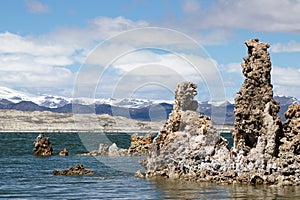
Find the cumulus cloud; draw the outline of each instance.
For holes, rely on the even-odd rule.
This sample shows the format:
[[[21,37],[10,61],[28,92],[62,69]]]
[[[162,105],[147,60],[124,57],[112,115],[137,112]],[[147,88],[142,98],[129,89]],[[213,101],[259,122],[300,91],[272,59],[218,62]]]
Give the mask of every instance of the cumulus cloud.
[[[92,20],[85,28],[73,27],[61,27],[48,34],[42,35],[36,37],[26,36],[8,32],[0,33],[0,62],[1,80],[2,84],[13,87],[41,87],[38,89],[43,90],[43,87],[53,87],[52,92],[55,93],[62,88],[67,88],[72,89],[71,87],[75,79],[75,74],[78,69],[89,53],[98,43],[104,40],[108,37],[126,30],[146,26],[145,22],[141,21],[136,22],[120,17],[115,18],[99,17]],[[112,50],[120,48],[120,46],[116,46]],[[33,2],[27,1],[28,5]],[[70,68],[74,71],[73,73]]]
[[[50,11],[49,7],[46,5],[36,0],[26,0],[24,1],[27,8],[30,13],[46,13]]]
[[[285,52],[300,52],[300,43],[295,41],[291,41],[286,44],[278,43],[272,45],[271,47],[271,51],[276,53]]]
[[[45,40],[39,38],[35,38],[23,36],[8,32],[0,33],[0,75],[1,83],[14,88],[27,87],[27,88],[38,87],[44,91],[43,87],[52,87],[55,94],[58,87],[69,87],[72,85],[75,75],[68,67],[76,62],[72,57],[75,49],[71,48],[70,46],[62,45],[58,43]]]

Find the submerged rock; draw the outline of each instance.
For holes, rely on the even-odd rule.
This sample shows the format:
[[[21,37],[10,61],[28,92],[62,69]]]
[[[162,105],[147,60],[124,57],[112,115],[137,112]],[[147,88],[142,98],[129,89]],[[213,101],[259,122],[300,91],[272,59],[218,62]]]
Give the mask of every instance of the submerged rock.
[[[59,170],[55,170],[53,171],[53,175],[60,175],[71,176],[75,176],[92,175],[93,173],[93,171],[89,169],[84,168],[82,164],[77,164],[76,166],[68,168],[69,169]]]
[[[45,136],[45,135],[42,131],[37,137],[34,142],[33,144],[34,148],[34,155],[37,156],[49,156],[53,155],[53,150],[50,142],[50,138]]]

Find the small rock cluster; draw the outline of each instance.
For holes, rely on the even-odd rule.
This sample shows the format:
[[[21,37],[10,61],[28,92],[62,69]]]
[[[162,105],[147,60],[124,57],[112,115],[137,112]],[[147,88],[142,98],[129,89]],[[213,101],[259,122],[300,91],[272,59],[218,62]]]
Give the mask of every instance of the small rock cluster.
[[[53,175],[57,175],[72,176],[78,176],[89,175],[93,175],[94,172],[92,170],[84,168],[82,164],[77,164],[76,166],[68,168],[69,169],[59,170],[55,170],[53,171]]]
[[[137,156],[148,155],[148,152],[151,146],[154,137],[152,133],[148,133],[144,136],[140,136],[137,134],[133,134],[131,137],[131,144],[129,148],[129,149],[120,148],[114,143],[111,145],[103,144],[101,143],[98,150],[94,150],[89,152],[89,153],[80,154],[78,155],[85,156],[110,156],[114,157],[127,156]]]
[[[128,152],[127,154],[128,150],[127,149],[119,148],[114,142],[113,144],[109,146],[110,145],[100,143],[99,145],[99,149],[97,150],[93,150],[87,153],[79,154],[77,155],[82,156],[110,156],[114,157],[127,156]]]
[[[49,156],[53,155],[53,149],[51,145],[49,137],[46,137],[44,133],[43,132],[38,135],[33,144],[34,148],[34,155],[37,156]]]
[[[219,135],[212,125],[209,117],[198,114],[196,103],[193,99],[196,94],[196,85],[190,82],[185,82],[178,85],[175,94],[175,104],[167,122],[153,142],[149,156],[142,163],[146,169],[145,174],[139,172],[135,175],[142,177],[151,177],[160,176],[168,178],[178,178],[199,181],[230,183],[270,184],[285,185],[300,185],[300,105],[292,105],[285,114],[287,121],[282,123],[278,115],[279,103],[274,100],[271,82],[271,67],[270,56],[268,52],[269,44],[261,42],[257,39],[252,39],[245,42],[248,48],[248,54],[242,63],[243,73],[246,78],[235,100],[235,120],[233,133],[234,145],[231,150],[227,150],[227,141]]]

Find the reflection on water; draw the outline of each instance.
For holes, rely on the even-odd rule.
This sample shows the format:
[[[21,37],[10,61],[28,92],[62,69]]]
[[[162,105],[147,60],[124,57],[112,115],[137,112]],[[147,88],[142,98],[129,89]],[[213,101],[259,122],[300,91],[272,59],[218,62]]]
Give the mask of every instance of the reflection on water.
[[[234,199],[300,199],[300,186],[292,186],[284,187],[261,185],[263,186],[242,185],[238,184],[239,185],[229,185],[225,187],[228,188],[232,190],[232,196],[230,196]]]
[[[228,185],[224,185],[211,183],[193,182],[180,180],[172,180],[160,178],[157,178],[150,180],[151,182],[161,194],[161,199],[271,199],[300,199],[300,186],[276,187],[278,186],[257,186],[236,184]]]
[[[161,198],[164,199],[208,199],[206,198],[213,199],[226,199],[230,198],[231,192],[227,189],[220,185],[213,184],[209,183],[198,183],[180,180],[173,180],[158,178],[151,180],[151,182],[162,194]]]

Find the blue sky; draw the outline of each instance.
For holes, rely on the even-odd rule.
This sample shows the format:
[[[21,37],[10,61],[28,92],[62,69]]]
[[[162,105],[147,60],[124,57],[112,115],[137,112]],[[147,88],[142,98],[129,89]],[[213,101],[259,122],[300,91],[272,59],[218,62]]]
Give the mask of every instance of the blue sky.
[[[68,96],[72,96],[74,89],[80,84],[85,86],[91,94],[86,96],[107,97],[131,97],[161,99],[172,99],[172,93],[178,81],[189,80],[196,82],[199,87],[198,91],[201,101],[219,99],[214,94],[219,92],[212,83],[220,82],[224,91],[225,99],[232,100],[239,89],[244,79],[241,73],[240,64],[247,51],[244,41],[256,37],[263,41],[271,44],[270,53],[273,66],[272,75],[272,81],[275,95],[295,96],[300,100],[300,66],[299,62],[300,54],[300,0],[254,0],[250,1],[242,0],[181,0],[139,0],[128,1],[70,0],[8,0],[0,2],[0,85],[37,94],[48,94]],[[146,49],[130,52],[124,50],[139,46],[138,41],[128,41],[141,39],[141,35],[133,36],[138,32],[132,32],[131,36],[124,36],[124,32],[143,28],[156,27],[171,30],[165,32],[158,29],[151,34],[163,34],[157,37],[149,34],[146,28],[142,34],[147,38],[154,36],[155,40],[146,40],[150,44],[163,50]],[[178,36],[186,36],[201,46],[202,51],[192,55],[192,49],[185,52],[172,47],[172,51],[166,51],[173,45],[184,48],[183,44],[175,44],[172,40]],[[96,66],[97,73],[94,73],[94,81],[88,85],[87,67],[90,61]],[[119,52],[123,56],[111,60],[110,66],[104,66],[100,58],[106,59],[115,52]],[[200,73],[202,77],[195,76],[192,65],[194,61],[201,66]],[[91,58],[94,51],[99,51],[102,55],[95,55],[98,60],[95,64]],[[110,41],[109,46],[98,46],[105,41]],[[87,79],[78,83],[80,74]],[[210,64],[206,57],[210,55]],[[117,44],[115,39],[120,39]],[[100,77],[100,72],[104,72]],[[85,96],[83,90],[81,94]]]

